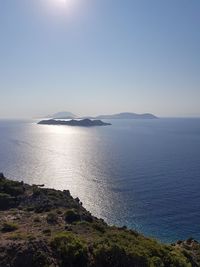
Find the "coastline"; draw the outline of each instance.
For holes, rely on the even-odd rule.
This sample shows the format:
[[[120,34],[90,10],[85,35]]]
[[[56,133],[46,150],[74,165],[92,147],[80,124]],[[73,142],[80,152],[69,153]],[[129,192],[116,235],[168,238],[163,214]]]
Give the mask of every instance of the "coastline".
[[[9,261],[11,267],[40,266],[73,266],[109,267],[148,266],[181,266],[185,267],[194,266],[199,266],[200,246],[198,242],[192,239],[183,242],[179,241],[175,244],[169,245],[163,244],[151,238],[146,237],[126,227],[122,227],[110,226],[101,219],[95,217],[83,207],[81,202],[78,198],[74,199],[68,190],[61,191],[52,189],[42,188],[43,185],[30,185],[6,179],[3,174],[0,174],[0,213],[1,217],[0,228],[0,267],[6,266]]]

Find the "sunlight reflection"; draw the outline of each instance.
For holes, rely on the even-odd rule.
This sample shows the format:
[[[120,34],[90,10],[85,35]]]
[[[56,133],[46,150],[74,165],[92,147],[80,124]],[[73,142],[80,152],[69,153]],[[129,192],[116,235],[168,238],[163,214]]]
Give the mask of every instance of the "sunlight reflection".
[[[43,132],[42,148],[40,158],[42,158],[49,163],[44,165],[49,167],[43,172],[47,174],[51,173],[51,175],[46,175],[47,179],[49,179],[46,184],[47,184],[51,187],[59,189],[69,189],[74,197],[79,196],[84,205],[98,216],[102,216],[102,210],[99,209],[99,205],[102,201],[102,195],[110,197],[110,193],[107,192],[106,183],[102,182],[107,176],[102,167],[101,158],[101,148],[102,146],[101,141],[95,133],[99,130],[93,129],[65,126],[46,126],[41,125],[39,130]],[[95,195],[96,202],[92,200]],[[98,182],[96,179],[97,175],[99,177]],[[107,205],[111,204],[108,199]],[[48,153],[44,152],[48,149]]]

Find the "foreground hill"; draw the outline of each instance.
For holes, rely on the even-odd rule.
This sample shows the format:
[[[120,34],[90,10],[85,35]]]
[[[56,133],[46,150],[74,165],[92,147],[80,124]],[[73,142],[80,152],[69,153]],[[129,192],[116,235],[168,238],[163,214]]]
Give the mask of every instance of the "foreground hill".
[[[60,191],[52,189],[41,188],[39,185],[29,185],[19,182],[8,180],[0,173],[0,267],[57,267],[59,266],[80,267],[185,267],[200,266],[198,260],[200,253],[199,244],[192,239],[172,245],[166,245],[153,240],[125,227],[121,228],[113,226],[108,226],[104,221],[93,216],[84,208],[78,198],[74,199],[68,190]]]

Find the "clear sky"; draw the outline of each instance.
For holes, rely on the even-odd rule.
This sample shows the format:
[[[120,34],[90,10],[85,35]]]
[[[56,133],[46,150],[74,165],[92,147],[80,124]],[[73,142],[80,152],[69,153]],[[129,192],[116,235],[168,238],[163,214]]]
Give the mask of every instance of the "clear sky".
[[[121,112],[125,111],[142,113],[150,112],[160,116],[200,116],[200,0],[194,0],[65,0],[12,0],[0,0],[0,117],[34,117],[65,110],[81,115],[91,115]]]

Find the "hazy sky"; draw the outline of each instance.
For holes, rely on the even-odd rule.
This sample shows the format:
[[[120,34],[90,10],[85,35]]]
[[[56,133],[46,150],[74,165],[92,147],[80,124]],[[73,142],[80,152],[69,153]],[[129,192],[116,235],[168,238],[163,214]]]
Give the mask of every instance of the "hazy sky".
[[[154,113],[159,116],[195,116],[200,115],[200,0],[194,0],[66,0],[66,4],[63,0],[0,0],[0,117],[28,117],[44,115],[54,112],[66,110],[81,115],[89,115],[111,113],[126,111],[142,113],[147,112]]]

